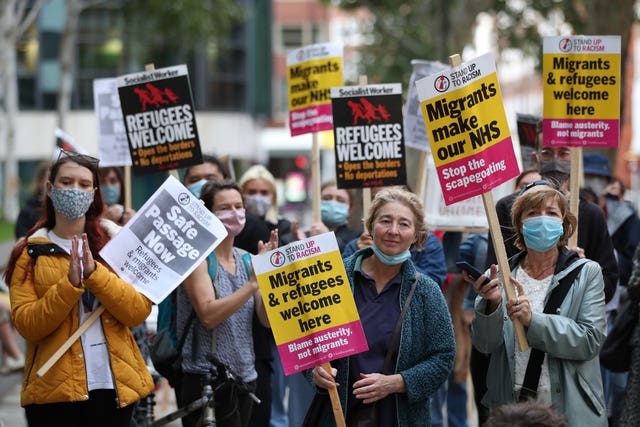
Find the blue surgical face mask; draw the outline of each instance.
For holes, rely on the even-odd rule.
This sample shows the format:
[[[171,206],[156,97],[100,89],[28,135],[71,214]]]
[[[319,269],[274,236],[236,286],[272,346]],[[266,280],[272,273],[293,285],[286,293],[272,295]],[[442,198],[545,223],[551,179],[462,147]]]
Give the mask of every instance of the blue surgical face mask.
[[[100,189],[101,189],[102,194],[104,201],[107,206],[111,206],[112,205],[117,204],[120,199],[120,187],[116,185],[102,185]]]
[[[269,195],[253,194],[245,196],[245,207],[247,211],[251,213],[260,217],[264,217],[267,212],[271,206],[272,201],[272,197]]]
[[[187,188],[195,197],[200,198],[202,187],[208,182],[206,179],[202,179],[198,181],[187,186]]]
[[[564,234],[563,223],[562,219],[548,216],[536,216],[538,217],[529,218],[523,221],[522,231],[527,248],[535,250],[539,252],[545,252],[557,246],[559,239]]]
[[[348,205],[334,200],[323,200],[320,205],[321,211],[321,219],[324,224],[328,227],[336,227],[343,224],[347,222],[347,219],[349,207]]]
[[[402,263],[411,258],[411,253],[408,249],[398,254],[393,255],[389,255],[385,254],[374,244],[371,246],[374,253],[382,263],[389,265],[397,265]]]
[[[53,186],[50,197],[55,211],[70,219],[77,219],[83,216],[89,210],[94,198],[94,191],[84,191],[77,189],[60,189]]]

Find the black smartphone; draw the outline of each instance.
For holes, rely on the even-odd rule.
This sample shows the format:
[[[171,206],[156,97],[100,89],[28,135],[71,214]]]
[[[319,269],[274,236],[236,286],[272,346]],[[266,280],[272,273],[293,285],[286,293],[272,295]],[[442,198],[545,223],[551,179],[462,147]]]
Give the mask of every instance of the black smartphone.
[[[456,265],[459,269],[464,271],[475,281],[482,275],[485,279],[481,285],[481,287],[485,285],[490,282],[490,278],[488,277],[482,272],[469,263],[465,261],[457,261]]]

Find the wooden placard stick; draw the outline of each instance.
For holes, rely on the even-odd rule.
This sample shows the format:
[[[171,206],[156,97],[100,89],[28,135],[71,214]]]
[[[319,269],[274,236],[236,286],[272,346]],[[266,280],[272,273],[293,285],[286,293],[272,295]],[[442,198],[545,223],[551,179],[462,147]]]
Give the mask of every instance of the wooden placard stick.
[[[321,183],[320,180],[320,154],[319,143],[317,133],[314,132],[312,138],[311,163],[312,185],[312,221],[315,223],[321,222],[320,199],[321,201],[320,192]]]
[[[505,293],[508,299],[516,297],[515,287],[511,281],[510,270],[503,237],[495,208],[495,205],[491,191],[482,194],[482,198],[489,225],[490,233],[496,256],[500,275],[501,275]],[[526,351],[529,347],[523,325],[518,321],[513,321],[514,329],[518,347],[521,352]]]
[[[481,194],[488,221],[491,236],[498,263],[499,273],[501,277],[506,296],[509,299],[516,297],[515,287],[511,281],[510,270],[502,233],[495,209],[495,205],[491,191]],[[519,321],[513,322],[517,344],[520,351],[526,351],[529,347],[523,325]],[[454,67],[458,66],[462,63],[460,55],[456,54],[449,57],[451,66]]]
[[[577,221],[579,214],[579,196],[580,184],[582,173],[581,162],[582,164],[582,154],[583,150],[582,147],[575,147],[571,149],[571,159],[570,182],[570,204],[569,209],[575,216]],[[569,247],[576,247],[577,244],[578,229],[576,225],[576,230],[569,239],[568,244]]]
[[[337,386],[327,390],[329,394],[333,412],[337,427],[346,427],[346,424],[342,410],[341,404],[337,390]],[[331,375],[331,367],[330,363],[326,362],[321,365],[322,368]]]
[[[131,166],[127,164],[124,168],[124,192],[125,190],[124,199],[124,209],[132,209],[132,197],[131,188],[132,190],[131,181]]]
[[[98,306],[87,320],[78,327],[78,328],[56,351],[40,368],[35,374],[39,377],[43,377],[46,373],[60,358],[82,334],[96,321],[105,310],[105,306]]]
[[[428,176],[427,151],[421,151],[418,165],[416,186],[415,193],[419,196],[421,200],[424,200],[425,196],[426,189],[428,181]]]

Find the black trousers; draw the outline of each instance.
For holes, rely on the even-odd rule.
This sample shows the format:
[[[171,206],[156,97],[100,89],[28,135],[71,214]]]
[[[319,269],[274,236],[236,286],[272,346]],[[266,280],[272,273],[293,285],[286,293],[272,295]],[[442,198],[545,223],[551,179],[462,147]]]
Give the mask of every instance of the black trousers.
[[[482,353],[472,346],[470,362],[470,367],[474,392],[474,397],[478,415],[479,426],[485,423],[488,418],[490,410],[483,405],[482,405],[481,401],[487,391],[487,382],[486,377],[490,360],[490,356]]]
[[[272,371],[271,362],[267,360],[256,360],[255,365],[258,376],[255,393],[262,403],[253,405],[252,414],[249,425],[251,427],[269,427],[271,415],[271,405],[272,399],[271,394],[271,381]]]
[[[33,404],[25,406],[26,417],[29,427],[47,427],[54,426],[77,427],[93,426],[98,427],[129,427],[135,404],[131,404],[123,408],[118,408],[116,400],[116,394],[114,390],[100,390],[89,391],[89,400],[80,402],[66,402],[42,404]]]
[[[252,411],[253,401],[247,393],[241,393],[228,385],[224,385],[216,392],[214,397],[216,422],[218,426],[227,427],[247,427],[251,416]],[[181,391],[181,400],[184,406],[192,402],[198,399],[202,396],[202,375],[184,373],[182,378]],[[199,427],[199,423],[203,410],[201,409],[190,414],[182,418],[182,423],[183,427]],[[256,385],[256,381],[247,384],[251,392],[255,392]]]

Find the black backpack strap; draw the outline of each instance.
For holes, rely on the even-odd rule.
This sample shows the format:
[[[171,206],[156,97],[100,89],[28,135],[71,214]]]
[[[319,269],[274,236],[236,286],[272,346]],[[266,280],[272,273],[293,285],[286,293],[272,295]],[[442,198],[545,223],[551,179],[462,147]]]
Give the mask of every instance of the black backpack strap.
[[[41,255],[69,255],[66,251],[57,245],[53,243],[27,243],[27,253],[35,260]]]
[[[546,352],[532,347],[523,382],[522,388],[519,394],[519,401],[524,401],[536,398],[542,366]],[[576,279],[585,263],[582,263],[575,268],[559,281],[559,285],[553,290],[544,308],[544,314],[557,314],[558,309],[564,300],[574,281]]]

